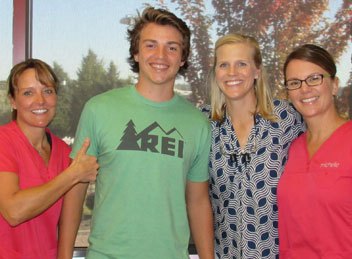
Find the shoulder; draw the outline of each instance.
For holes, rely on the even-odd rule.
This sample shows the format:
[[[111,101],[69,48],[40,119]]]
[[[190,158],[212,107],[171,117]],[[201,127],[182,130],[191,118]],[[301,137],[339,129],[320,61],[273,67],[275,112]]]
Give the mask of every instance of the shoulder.
[[[293,139],[300,135],[305,129],[305,124],[302,117],[295,109],[292,104],[285,100],[279,100],[277,99],[273,101],[274,107],[273,111],[276,118],[276,120],[270,123],[273,128],[277,129],[277,132],[281,134],[281,133],[288,134],[289,139]]]
[[[349,120],[338,129],[342,134],[342,135],[347,136],[345,135],[350,136],[352,135],[352,120]],[[351,139],[352,141],[352,138]]]
[[[274,111],[276,114],[280,114],[282,111],[286,111],[290,113],[295,113],[297,112],[291,103],[290,103],[286,100],[275,99],[273,103],[274,105]]]
[[[0,126],[0,135],[1,140],[7,139],[11,139],[15,136],[19,134],[19,129],[15,121],[13,121],[11,122]]]
[[[352,131],[352,120],[350,120],[346,122],[346,126],[349,131]]]
[[[211,106],[207,104],[203,105],[202,104],[199,108],[199,109],[209,120],[211,117]]]
[[[292,143],[290,147],[290,152],[294,151],[298,149],[302,149],[303,148],[301,147],[305,145],[305,141],[306,133],[302,133],[302,134],[292,141]]]
[[[65,147],[69,147],[67,143],[63,140],[54,134],[49,130],[46,130],[49,132],[53,142]]]
[[[52,140],[53,145],[57,146],[59,149],[64,150],[66,151],[64,152],[70,152],[71,150],[70,146],[63,140],[54,134],[48,129],[47,128],[47,132],[49,132]]]
[[[1,126],[0,129],[0,155],[2,160],[11,159],[9,160],[14,159],[14,156],[18,155],[22,157],[24,150],[24,148],[28,142],[28,141],[23,133],[18,126],[16,122],[17,121],[11,121],[11,122]]]
[[[124,87],[120,88],[112,89],[111,90],[104,92],[95,96],[91,98],[87,101],[87,105],[96,105],[103,104],[112,100],[114,101],[118,98],[122,98],[123,99],[125,95],[129,92],[130,87]]]
[[[204,116],[204,114],[200,107],[196,107],[194,104],[187,100],[183,97],[182,96],[178,96],[179,100],[178,107],[182,108],[181,112],[184,113],[185,116],[187,116],[192,119],[198,119],[202,121],[204,121],[208,123],[208,120],[206,116]]]
[[[273,103],[274,105],[274,112],[276,116],[280,116],[278,117],[280,118],[286,115],[287,114],[291,114],[295,115],[298,114],[298,113],[293,106],[293,105],[286,100],[283,100],[275,99]]]
[[[121,88],[118,88],[107,91],[97,95],[91,98],[85,103],[83,113],[91,113],[93,114],[102,112],[104,113],[107,109],[111,109],[111,107],[115,107],[117,105],[123,104],[125,99],[126,101],[126,97],[129,92],[130,87],[125,87]]]

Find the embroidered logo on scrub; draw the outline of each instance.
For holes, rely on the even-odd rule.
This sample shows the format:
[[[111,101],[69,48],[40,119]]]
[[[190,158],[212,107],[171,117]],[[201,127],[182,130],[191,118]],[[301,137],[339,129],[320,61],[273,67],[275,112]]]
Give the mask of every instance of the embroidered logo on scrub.
[[[339,162],[328,162],[326,163],[321,163],[320,166],[322,168],[339,168],[340,164]]]
[[[138,133],[135,129],[135,124],[131,119],[127,124],[117,150],[128,150],[149,151],[163,154],[176,157],[183,158],[184,143],[183,138],[179,131],[175,127],[168,131],[166,131],[156,122],[153,123],[140,132]]]

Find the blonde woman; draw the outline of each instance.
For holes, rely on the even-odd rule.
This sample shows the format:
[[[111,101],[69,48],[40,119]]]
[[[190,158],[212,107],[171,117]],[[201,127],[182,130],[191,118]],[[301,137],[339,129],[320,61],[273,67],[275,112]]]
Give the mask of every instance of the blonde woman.
[[[218,258],[278,258],[278,217],[276,191],[277,185],[287,159],[287,155],[290,144],[302,131],[303,125],[300,115],[287,102],[278,100],[273,101],[270,88],[266,79],[258,42],[253,38],[245,35],[235,34],[228,34],[218,39],[215,45],[214,62],[210,77],[211,93],[211,106],[209,110],[212,128],[212,142],[210,158],[210,190],[215,218],[215,250]]]

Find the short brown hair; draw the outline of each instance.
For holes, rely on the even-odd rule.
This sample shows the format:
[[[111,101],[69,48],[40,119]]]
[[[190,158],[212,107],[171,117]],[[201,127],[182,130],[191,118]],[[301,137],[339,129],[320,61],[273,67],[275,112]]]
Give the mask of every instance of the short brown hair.
[[[301,60],[309,62],[318,66],[325,70],[329,74],[332,79],[335,79],[337,71],[336,64],[333,57],[328,51],[321,47],[317,45],[313,44],[304,44],[294,49],[287,57],[283,67],[284,79],[286,83],[286,73],[288,65],[292,60]],[[348,115],[344,113],[341,109],[341,105],[339,105],[339,98],[334,98],[335,109],[341,118],[347,119]]]
[[[135,19],[135,23],[133,28],[127,31],[128,35],[128,39],[130,43],[128,63],[130,64],[132,71],[138,73],[139,71],[139,64],[134,60],[134,55],[138,54],[139,50],[139,44],[140,36],[141,32],[146,25],[150,23],[154,23],[160,25],[169,25],[177,29],[181,34],[183,38],[182,47],[182,60],[184,64],[179,70],[179,74],[184,74],[188,66],[187,60],[190,52],[190,31],[186,23],[174,14],[166,10],[162,9],[156,9],[152,7],[148,7],[143,11],[142,15],[140,15]]]
[[[329,74],[333,79],[336,75],[337,70],[335,62],[333,58],[330,53],[323,48],[319,46],[312,44],[305,44],[295,49],[288,55],[284,64],[283,71],[285,79],[286,81],[286,73],[287,67],[290,62],[295,59],[297,60],[301,60],[309,62],[319,66],[329,73]]]

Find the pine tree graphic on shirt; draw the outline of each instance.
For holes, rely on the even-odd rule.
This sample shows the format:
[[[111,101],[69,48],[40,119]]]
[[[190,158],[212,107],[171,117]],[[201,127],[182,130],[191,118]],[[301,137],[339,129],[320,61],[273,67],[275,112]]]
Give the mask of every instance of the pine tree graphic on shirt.
[[[168,131],[166,131],[155,121],[139,133],[135,129],[135,124],[131,119],[126,125],[124,132],[117,150],[134,150],[165,154],[165,155],[176,156],[183,159],[183,153],[184,143],[183,138],[181,134],[175,127]]]
[[[122,150],[140,150],[140,148],[137,142],[138,138],[137,137],[137,133],[135,129],[135,125],[131,119],[127,124],[126,126],[127,126],[125,130],[124,129],[124,134],[120,140],[121,140],[121,142],[117,149]]]

